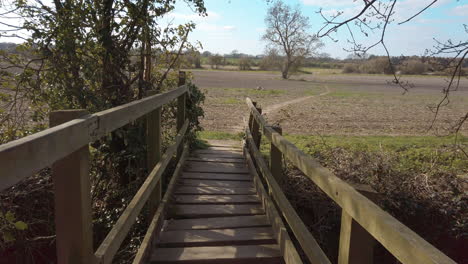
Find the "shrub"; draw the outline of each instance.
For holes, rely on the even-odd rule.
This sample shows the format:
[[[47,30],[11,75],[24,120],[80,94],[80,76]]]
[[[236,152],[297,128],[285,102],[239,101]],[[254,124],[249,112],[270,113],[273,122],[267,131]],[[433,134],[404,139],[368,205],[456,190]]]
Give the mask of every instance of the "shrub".
[[[248,57],[243,57],[239,59],[239,70],[251,70],[252,60]]]
[[[359,65],[352,63],[347,63],[349,64],[345,64],[342,71],[344,73],[357,73],[361,72],[359,70]]]
[[[401,73],[406,74],[422,74],[426,72],[428,68],[428,65],[419,60],[414,59],[410,59],[412,60],[405,61],[401,67],[399,67]]]

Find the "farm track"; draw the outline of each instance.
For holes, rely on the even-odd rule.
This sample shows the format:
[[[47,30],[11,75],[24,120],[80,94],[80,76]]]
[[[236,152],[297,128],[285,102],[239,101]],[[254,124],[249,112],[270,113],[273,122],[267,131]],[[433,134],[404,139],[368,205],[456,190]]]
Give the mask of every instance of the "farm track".
[[[283,102],[282,103],[274,104],[268,107],[263,110],[263,114],[268,114],[272,112],[276,111],[289,105],[296,104],[313,98],[327,95],[331,92],[328,86],[329,85],[325,85],[326,91],[321,93],[317,95],[313,95],[294,99]]]

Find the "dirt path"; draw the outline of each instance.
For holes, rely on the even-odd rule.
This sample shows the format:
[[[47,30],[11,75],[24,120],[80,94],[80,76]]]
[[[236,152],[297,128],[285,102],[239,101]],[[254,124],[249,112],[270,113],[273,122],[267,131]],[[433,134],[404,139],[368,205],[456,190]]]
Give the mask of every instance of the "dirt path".
[[[280,103],[268,106],[263,110],[263,114],[268,114],[272,112],[276,111],[289,105],[299,103],[312,98],[326,95],[330,93],[331,92],[328,86],[326,85],[325,84],[326,91],[319,94],[318,95],[314,95],[303,97],[298,98]]]

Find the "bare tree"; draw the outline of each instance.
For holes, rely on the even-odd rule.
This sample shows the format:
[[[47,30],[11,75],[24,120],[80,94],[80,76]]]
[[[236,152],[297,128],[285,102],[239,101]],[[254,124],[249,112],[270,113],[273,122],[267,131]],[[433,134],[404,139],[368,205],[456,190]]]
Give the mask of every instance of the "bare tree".
[[[430,8],[440,0],[434,0],[430,1],[419,9],[414,11],[412,15],[397,22],[397,12],[396,8],[397,0],[361,0],[362,4],[361,8],[347,18],[343,18],[344,10],[339,10],[334,14],[330,16],[326,15],[322,10],[318,11],[325,23],[318,33],[318,37],[328,37],[335,41],[334,36],[340,28],[344,28],[349,36],[348,41],[352,46],[347,50],[361,56],[373,48],[380,45],[386,53],[393,77],[393,83],[400,86],[406,92],[409,88],[414,87],[412,83],[402,80],[400,75],[396,74],[396,69],[392,62],[390,53],[385,40],[388,25],[395,23],[401,25],[412,21]],[[434,117],[429,130],[433,127],[441,108],[449,104],[450,100],[449,96],[452,91],[458,90],[465,60],[468,56],[468,39],[456,42],[451,40],[442,41],[434,37],[435,44],[433,48],[425,51],[425,56],[430,58],[439,57],[450,57],[440,66],[447,70],[448,81],[446,86],[441,88],[443,96],[439,102],[431,108],[434,113]],[[462,126],[468,119],[468,112],[462,112],[460,118],[453,126],[452,132],[458,133]],[[373,34],[378,35],[378,39],[374,42],[370,42],[363,43],[358,41],[357,33],[366,36]],[[464,23],[463,26],[467,37],[468,35],[468,26]],[[438,63],[442,60],[433,59]]]
[[[293,8],[285,4],[281,1],[276,1],[269,9],[265,21],[267,29],[262,39],[267,41],[269,46],[276,47],[281,50],[285,59],[282,68],[282,77],[285,79],[289,78],[291,66],[295,64],[300,58],[304,58],[312,55],[316,49],[323,45],[316,36],[309,33],[308,32],[310,25],[308,17],[302,15],[298,7]]]

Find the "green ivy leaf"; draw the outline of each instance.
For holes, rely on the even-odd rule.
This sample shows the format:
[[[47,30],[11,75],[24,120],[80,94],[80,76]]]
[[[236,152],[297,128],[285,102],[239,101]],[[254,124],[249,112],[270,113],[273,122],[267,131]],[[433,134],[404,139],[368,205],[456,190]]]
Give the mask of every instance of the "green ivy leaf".
[[[8,211],[5,216],[5,217],[7,221],[12,223],[13,221],[14,223],[15,218],[14,214],[10,211]]]
[[[15,239],[13,235],[9,232],[4,232],[2,235],[3,241],[7,243],[10,242],[15,241]]]
[[[21,230],[25,230],[29,227],[28,226],[25,222],[21,221],[17,221],[15,224],[16,229]]]

